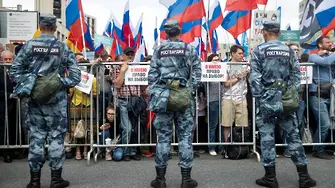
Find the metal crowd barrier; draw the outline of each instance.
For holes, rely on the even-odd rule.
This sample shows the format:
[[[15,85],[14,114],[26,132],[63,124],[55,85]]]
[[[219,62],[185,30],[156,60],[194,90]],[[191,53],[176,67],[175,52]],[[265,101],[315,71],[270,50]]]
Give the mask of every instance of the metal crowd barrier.
[[[102,144],[99,143],[99,127],[106,122],[106,107],[110,104],[106,104],[105,81],[105,70],[102,75],[100,69],[108,66],[112,67],[110,75],[114,76],[116,72],[115,67],[123,64],[120,62],[106,62],[96,65],[80,63],[78,66],[87,67],[87,72],[93,74],[96,79],[96,95],[92,92],[94,88],[92,87],[90,94],[85,95],[89,98],[90,105],[72,105],[72,98],[69,102],[69,122],[69,132],[72,136],[78,120],[84,119],[84,126],[86,131],[84,143],[77,143],[78,139],[73,138],[71,142],[64,145],[68,148],[79,147],[90,147],[87,151],[87,164],[90,165],[92,159],[97,162],[103,152],[103,148],[128,147],[142,147],[146,146],[154,147],[155,145],[152,124],[152,118],[150,114],[148,120],[150,125],[147,131],[149,135],[146,142],[141,141],[141,132],[138,133],[136,143],[130,143],[129,136],[131,130],[127,130],[127,140],[124,144],[116,142],[117,143],[106,144],[104,134],[102,134]],[[256,125],[255,100],[252,98],[252,123],[248,126],[252,129],[249,142],[244,140],[245,128],[242,126],[242,142],[233,142],[231,137],[231,142],[225,142],[222,138],[221,124],[222,120],[222,100],[221,84],[219,84],[219,125],[219,133],[218,142],[214,142],[210,143],[210,126],[207,122],[207,142],[199,142],[199,129],[198,114],[199,104],[197,99],[196,104],[195,127],[194,136],[196,140],[193,144],[195,146],[210,146],[208,145],[222,146],[241,145],[252,146],[251,152],[255,154],[260,162],[260,156],[257,150],[257,146],[256,141],[258,137],[258,133]],[[15,135],[10,134],[9,128],[11,127],[9,120],[8,108],[7,104],[9,99],[4,95],[5,106],[5,116],[0,125],[4,127],[0,135],[3,135],[3,144],[0,144],[0,149],[12,149],[16,148],[21,149],[29,147],[29,138],[23,143],[22,133],[28,138],[29,134],[24,128],[24,122],[20,120],[24,118],[24,110],[20,109],[26,105],[19,98],[16,103],[15,143],[10,142],[10,137]],[[112,83],[111,90],[113,98],[114,114],[114,121],[110,128],[113,129],[113,135],[110,135],[113,139],[117,137],[116,132],[118,125],[121,135],[122,129],[117,123],[118,102],[117,90]],[[306,128],[310,128],[309,110],[308,106],[309,100],[308,90],[309,84],[305,84],[306,88],[307,123]],[[209,109],[209,83],[205,82],[207,99],[206,105],[207,109],[206,114],[208,120],[211,115]],[[331,143],[304,143],[303,146],[331,145],[335,145],[333,138],[333,131],[331,131]],[[6,67],[3,72],[4,86],[4,92],[7,93],[7,87],[6,70],[10,65],[0,64],[0,66]],[[173,133],[171,141],[171,146],[178,146],[175,131],[175,126],[173,126]],[[228,66],[245,65],[247,63],[227,63]],[[150,63],[130,63],[129,69],[133,65],[147,65]],[[137,120],[137,129],[141,131],[141,119]],[[308,63],[302,63],[301,66],[311,66],[314,64]],[[286,146],[286,144],[276,144],[277,147]],[[77,114],[77,108],[80,108],[80,114]],[[319,117],[319,129],[322,123]],[[230,127],[230,135],[233,135],[232,129]],[[321,138],[321,133],[319,130],[319,138]],[[197,91],[196,100],[199,94]],[[100,101],[101,94],[103,101]],[[320,73],[319,66],[317,72]],[[242,116],[246,113],[242,111]],[[74,91],[74,97],[77,97]],[[318,94],[320,100],[320,91]],[[320,110],[318,115],[320,118]],[[127,128],[131,127],[128,124]],[[81,99],[83,100],[83,94]],[[320,109],[320,101],[319,106]]]
[[[219,102],[219,124],[216,126],[219,126],[219,142],[214,142],[210,143],[209,140],[210,135],[209,130],[209,124],[207,123],[208,134],[207,135],[207,142],[199,142],[199,130],[198,117],[198,111],[196,109],[195,123],[195,127],[194,136],[196,141],[192,144],[195,146],[204,146],[213,145],[218,146],[241,145],[252,146],[251,152],[255,153],[259,162],[260,156],[256,149],[256,136],[255,117],[251,124],[252,133],[250,135],[250,141],[244,141],[244,132],[246,128],[242,127],[242,142],[234,143],[232,137],[230,142],[226,142],[221,139],[222,135],[221,126],[221,93],[220,91]],[[99,135],[95,134],[96,138],[92,138],[93,134],[91,134],[91,149],[88,156],[92,156],[90,155],[93,154],[95,163],[102,154],[102,148],[115,147],[144,147],[150,146],[152,147],[156,145],[156,143],[152,142],[152,136],[153,131],[152,126],[152,118],[153,117],[149,116],[149,122],[150,126],[148,131],[150,139],[146,142],[142,142],[140,138],[141,138],[141,131],[137,135],[137,143],[130,143],[129,134],[130,130],[127,130],[127,142],[118,144],[107,144],[103,141],[103,144],[99,144]],[[171,146],[178,146],[178,143],[176,142],[175,125],[173,125],[173,131],[171,143]],[[118,99],[116,89],[117,88],[113,87],[114,101],[114,110],[116,113],[116,106],[118,106],[117,99]],[[110,66],[114,67],[119,66],[123,63],[101,63],[100,65],[106,66]],[[121,125],[116,125],[116,116],[114,116],[114,135],[111,137],[116,138],[116,127]],[[105,110],[101,112],[97,111],[97,118],[99,119],[99,113],[103,113],[103,123],[105,123]],[[147,65],[150,63],[131,63],[128,69],[130,69],[132,65]],[[209,100],[207,100],[207,118],[208,120],[210,115],[209,110]],[[248,63],[226,63],[229,65],[245,65]],[[100,98],[97,96],[96,109],[99,109],[98,105],[102,104],[98,102]],[[140,118],[137,125],[137,129],[140,130]],[[96,129],[98,134],[99,126],[102,126],[97,123]],[[104,86],[105,79],[99,82]],[[107,108],[103,100],[103,109]],[[196,102],[197,109],[199,105],[197,99]],[[90,157],[88,157],[88,164],[90,164]],[[105,94],[104,89],[106,88],[102,88],[103,92],[103,96]],[[115,69],[112,69],[114,76],[115,74]],[[105,138],[103,133],[102,140],[104,141]],[[91,130],[93,130],[93,124],[91,124]],[[196,99],[198,96],[198,92],[196,92]],[[209,95],[209,92],[207,92],[207,99]],[[207,91],[209,91],[209,87],[207,87]],[[253,112],[255,111],[253,104]],[[127,129],[131,126],[127,125]],[[253,99],[252,103],[256,102]],[[246,112],[242,112],[242,115]],[[120,133],[122,130],[120,127]],[[231,134],[233,134],[231,129]],[[229,117],[232,118],[232,116]],[[99,120],[96,121],[99,122]]]
[[[310,83],[308,83],[308,79],[307,78],[305,83],[301,83],[301,85],[305,85],[305,95],[306,99],[305,104],[304,111],[308,111],[306,113],[306,126],[302,129],[307,129],[310,133],[313,140],[313,142],[312,143],[308,142],[303,142],[303,146],[335,146],[334,137],[335,124],[332,121],[332,119],[329,114],[330,112],[330,108],[328,105],[328,115],[330,118],[330,127],[328,131],[329,133],[330,131],[330,143],[316,143],[314,142],[315,136],[311,130],[310,120],[310,116],[316,115],[312,113],[310,113],[309,98],[310,97],[309,92]],[[316,67],[317,69],[318,80],[320,80],[320,66],[314,66],[316,65],[313,63],[300,63],[301,68],[303,66],[307,68],[308,67],[312,66],[314,68]],[[321,139],[321,117],[321,112],[322,111],[318,110],[318,123],[317,121],[318,127],[314,128],[316,129],[314,130],[319,129],[319,133],[318,136],[320,141]],[[318,109],[320,109],[320,90],[317,90],[318,102]],[[284,143],[282,144],[275,144],[277,148],[278,147],[284,147],[288,145]],[[332,72],[332,68],[330,64],[329,66],[329,75],[333,75]],[[329,80],[329,82],[333,84],[333,87],[335,83],[333,80]],[[301,122],[298,122],[298,127],[301,128],[300,125]],[[306,131],[301,129],[299,130],[301,136],[302,134],[300,131]],[[304,122],[305,114],[304,116],[305,113],[303,113],[303,120]],[[318,87],[320,87],[320,84],[318,84]],[[311,72],[315,73],[313,70]],[[330,98],[329,100],[328,98],[329,102],[330,104]],[[301,139],[303,140],[302,136]],[[306,73],[307,75],[307,70]]]

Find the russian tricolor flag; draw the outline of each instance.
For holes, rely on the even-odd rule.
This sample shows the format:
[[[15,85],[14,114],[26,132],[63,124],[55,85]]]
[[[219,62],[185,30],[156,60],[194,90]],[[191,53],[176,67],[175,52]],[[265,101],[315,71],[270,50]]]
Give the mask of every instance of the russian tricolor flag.
[[[180,25],[182,29],[181,35],[181,39],[186,43],[190,43],[193,42],[196,37],[201,37],[201,29],[202,19],[205,15],[205,11],[204,7],[203,0],[178,0],[168,8],[169,10],[168,14],[166,19],[164,19],[162,25],[161,23],[160,31],[161,31],[160,35],[161,39],[166,40],[166,34],[163,27],[166,21],[169,20],[178,20]]]
[[[177,0],[173,5],[169,7],[169,12],[167,18],[167,20],[177,20],[181,23],[189,22],[192,21],[200,19],[205,16],[205,11],[204,7],[203,0]]]
[[[257,8],[257,4],[259,4],[266,5],[268,0],[227,0],[225,10],[230,11],[237,11],[252,10]]]
[[[125,49],[127,46],[128,45],[121,40],[122,34],[121,24],[118,21],[113,13],[111,13],[111,18],[110,18],[112,26],[112,38],[114,39],[113,42],[111,49],[110,56],[111,54],[113,58],[114,57],[117,55],[123,54],[122,53],[124,48]]]
[[[85,25],[87,29],[85,33],[84,32],[85,46],[86,48],[92,51],[94,50],[94,45],[91,35],[89,27],[87,23],[85,23]]]
[[[136,34],[135,32],[134,37],[135,35],[134,39],[135,45],[134,47],[135,51],[140,47],[141,43],[142,36],[142,32],[143,28],[142,27],[143,17],[143,13],[142,13],[138,22],[135,29]]]
[[[201,37],[197,37],[199,38],[195,38],[195,40],[188,45],[193,45],[191,46],[195,47],[196,50],[198,54],[202,61],[206,61],[207,57],[206,45],[205,44]]]
[[[205,24],[202,26],[206,28],[209,27],[209,35],[212,49],[209,50],[213,52],[213,53],[217,53],[218,41],[217,33],[215,29],[219,27],[222,24],[223,20],[223,16],[221,6],[218,0],[215,0],[213,4],[210,8],[209,13],[209,17],[208,26]]]
[[[220,26],[222,23],[224,18],[223,17],[222,10],[220,4],[218,0],[215,0],[209,11],[209,19],[208,23],[209,27],[209,31],[210,33]]]
[[[68,37],[68,39],[71,43],[75,45],[76,49],[80,51],[82,51],[84,47],[85,49],[84,42],[84,36],[88,29],[85,23],[84,12],[82,6],[81,0],[68,0],[65,12],[66,12],[66,28],[68,29],[70,33]]]
[[[217,32],[218,31],[214,30],[213,33],[211,40],[212,46],[212,52],[215,54],[217,54],[217,52],[219,49],[219,44]]]
[[[130,20],[129,9],[129,2],[128,0],[125,6],[123,18],[122,33],[122,38],[121,38],[124,43],[125,43],[130,47],[134,46],[135,44],[134,38],[132,32]]]
[[[157,16],[156,19],[155,23],[154,36],[154,42],[155,40],[153,48],[154,49],[159,46],[159,36],[158,38],[159,33],[157,23]]]
[[[335,29],[335,1],[333,0],[324,0],[326,1],[322,1],[315,11],[315,15],[320,25],[321,30],[323,35],[327,35],[330,31]]]
[[[240,34],[248,30],[251,26],[251,19],[252,15],[251,11],[247,10],[249,11],[227,11],[223,21],[221,25],[226,30],[236,39]]]
[[[103,44],[100,44],[96,46],[94,50],[96,52],[94,53],[99,55],[104,51],[104,47]]]
[[[180,37],[184,42],[189,44],[189,43],[193,42],[196,37],[201,37],[201,35],[202,29],[201,31],[202,25],[202,19],[199,19],[199,20],[183,23],[181,27],[181,33]]]
[[[146,49],[145,42],[142,36],[141,40],[141,44],[135,54],[134,61],[135,62],[141,62],[145,57],[146,53]]]
[[[103,33],[103,35],[108,37],[112,38],[113,22],[113,18],[115,18],[115,17],[112,12],[106,24],[105,29]]]

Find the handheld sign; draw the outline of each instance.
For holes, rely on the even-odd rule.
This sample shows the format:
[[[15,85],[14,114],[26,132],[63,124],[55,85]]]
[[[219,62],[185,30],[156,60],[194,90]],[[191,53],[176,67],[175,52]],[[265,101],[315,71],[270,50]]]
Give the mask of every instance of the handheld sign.
[[[130,65],[125,74],[125,85],[148,85],[148,79],[149,65]]]
[[[226,81],[227,64],[226,63],[216,62],[218,63],[210,62],[202,62],[201,65],[202,72],[201,77],[201,81],[204,82],[222,82]]]
[[[307,84],[312,84],[313,71],[313,67],[311,66],[302,66],[300,67],[301,75],[301,84],[306,84],[306,80],[307,80]]]
[[[75,86],[75,88],[87,94],[90,94],[92,88],[94,76],[93,74],[90,74],[83,71],[81,71],[81,79],[80,83]]]

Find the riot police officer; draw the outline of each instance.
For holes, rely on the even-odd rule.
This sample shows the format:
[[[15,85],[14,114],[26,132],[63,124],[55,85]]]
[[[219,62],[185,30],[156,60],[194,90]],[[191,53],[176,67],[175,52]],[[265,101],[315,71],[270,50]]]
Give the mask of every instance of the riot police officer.
[[[191,179],[191,172],[193,159],[192,136],[192,132],[194,125],[194,119],[193,106],[194,102],[193,97],[189,95],[191,103],[185,110],[179,111],[172,111],[171,108],[166,110],[167,100],[161,95],[166,93],[161,88],[171,84],[178,88],[190,88],[191,91],[194,91],[197,85],[200,80],[201,72],[200,60],[194,47],[186,44],[180,39],[180,34],[181,30],[178,21],[174,20],[170,20],[163,26],[168,37],[168,41],[160,46],[156,49],[151,60],[149,73],[148,77],[151,97],[149,103],[149,108],[157,114],[153,122],[157,132],[158,140],[156,147],[156,156],[155,163],[157,176],[156,179],[151,182],[151,186],[155,188],[166,188],[165,177],[167,162],[169,158],[171,137],[173,131],[172,127],[174,122],[176,127],[179,143],[179,154],[180,160],[179,165],[181,169],[182,179],[181,188],[190,188],[197,187],[197,182]]]
[[[37,71],[39,77],[45,76],[56,70],[58,71],[61,84],[61,88],[56,93],[53,101],[43,104],[39,104],[35,101],[29,98],[27,115],[25,121],[30,132],[30,142],[28,159],[30,168],[31,179],[26,188],[40,188],[40,183],[41,169],[45,161],[44,156],[44,148],[45,138],[48,137],[48,145],[49,165],[51,169],[51,188],[63,188],[69,186],[69,182],[62,179],[61,175],[65,157],[64,148],[64,138],[68,128],[67,119],[67,94],[66,89],[73,87],[79,83],[81,78],[81,72],[77,65],[75,56],[65,43],[58,41],[53,34],[56,30],[56,16],[49,14],[41,14],[39,22],[41,33],[40,37],[26,42],[20,51],[11,68],[10,73],[16,83],[21,85],[22,77],[27,76],[27,71],[30,75]],[[67,77],[65,77],[65,70],[68,70]],[[30,82],[27,84],[35,84]],[[39,69],[37,68],[41,64]]]
[[[294,51],[277,40],[280,33],[280,24],[272,22],[266,22],[263,26],[262,33],[266,42],[256,47],[252,53],[251,64],[251,83],[252,93],[256,100],[256,122],[260,133],[262,157],[262,163],[265,169],[265,175],[263,178],[256,180],[256,184],[264,187],[277,188],[278,184],[275,171],[275,145],[274,134],[276,121],[279,120],[281,128],[287,135],[286,139],[292,160],[296,166],[299,174],[299,187],[312,187],[316,186],[316,182],[309,176],[307,168],[307,161],[305,153],[299,134],[297,119],[295,112],[288,113],[284,109],[282,96],[289,90],[297,92],[300,86],[300,68],[298,59]]]

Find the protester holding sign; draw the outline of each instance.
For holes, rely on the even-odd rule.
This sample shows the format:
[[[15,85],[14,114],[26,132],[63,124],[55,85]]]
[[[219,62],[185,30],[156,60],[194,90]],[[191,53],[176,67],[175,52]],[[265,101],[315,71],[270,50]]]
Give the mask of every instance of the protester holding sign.
[[[249,66],[236,64],[237,65],[228,65],[227,72],[227,79],[225,83],[224,82],[224,87],[222,93],[223,94],[222,99],[222,125],[224,128],[224,140],[227,140],[228,136],[231,132],[231,128],[234,122],[237,127],[248,127],[248,115],[247,102],[246,97],[248,89],[247,85],[247,81],[249,73]],[[230,51],[232,58],[231,62],[242,62],[244,55],[244,48],[238,45],[233,45],[230,49]]]
[[[125,74],[129,67],[128,63],[133,61],[135,54],[135,50],[129,47],[123,50],[123,54],[124,53],[123,57],[124,61],[122,66],[116,66],[115,71],[114,84],[117,89],[121,120],[122,140],[122,144],[131,144],[132,128],[132,124],[130,118],[128,114],[128,104],[129,100],[132,95],[139,96],[141,95],[140,87],[136,86],[129,85],[125,85]],[[124,152],[123,161],[130,161],[130,159],[137,161],[141,159],[138,155],[135,147],[125,147]]]

